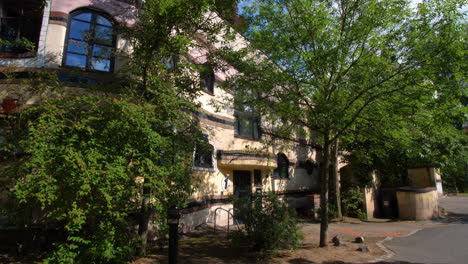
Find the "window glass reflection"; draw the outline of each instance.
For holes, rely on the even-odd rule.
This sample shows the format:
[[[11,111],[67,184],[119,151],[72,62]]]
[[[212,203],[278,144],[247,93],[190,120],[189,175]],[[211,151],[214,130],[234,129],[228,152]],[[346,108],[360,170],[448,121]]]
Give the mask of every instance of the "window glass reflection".
[[[86,56],[72,53],[67,54],[66,65],[70,66],[86,68]]]
[[[112,28],[110,28],[102,26],[96,26],[95,29],[95,41],[99,43],[111,45],[109,44],[112,44]]]
[[[76,20],[72,20],[70,32],[70,37],[75,39],[82,40],[88,40],[89,38],[90,27],[91,25],[90,23],[78,21]]]
[[[92,69],[102,71],[110,71],[110,60],[106,59],[104,59],[93,57],[92,60]]]
[[[68,51],[71,52],[83,54],[87,54],[87,50],[88,46],[86,42],[74,40],[70,40],[68,44]]]
[[[99,15],[97,17],[97,22],[98,24],[110,27],[112,27],[112,25],[110,21]]]
[[[89,22],[91,21],[92,14],[90,13],[84,13],[74,16],[74,19],[77,19]]]
[[[64,63],[66,66],[70,66],[90,69],[93,70],[110,72],[112,67],[112,59],[114,40],[112,22],[99,13],[93,10],[86,11],[81,10],[71,14],[70,19],[68,36],[66,48],[64,56]]]

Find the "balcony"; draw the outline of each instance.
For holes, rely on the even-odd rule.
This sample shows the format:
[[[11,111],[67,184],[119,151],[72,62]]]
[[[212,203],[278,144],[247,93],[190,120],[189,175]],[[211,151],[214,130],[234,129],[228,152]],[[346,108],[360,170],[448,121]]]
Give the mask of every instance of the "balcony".
[[[266,152],[238,150],[218,150],[217,155],[217,163],[218,167],[221,167],[235,169],[273,169],[277,167],[276,156],[275,154]]]

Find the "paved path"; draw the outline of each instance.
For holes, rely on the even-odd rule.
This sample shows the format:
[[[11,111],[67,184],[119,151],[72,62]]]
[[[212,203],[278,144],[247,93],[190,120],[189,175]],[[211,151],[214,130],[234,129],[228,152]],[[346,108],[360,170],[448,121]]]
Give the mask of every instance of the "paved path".
[[[370,220],[372,221],[360,222],[348,222],[330,223],[329,228],[328,237],[330,241],[334,235],[338,235],[350,239],[360,236],[367,237],[379,237],[383,239],[387,237],[400,237],[415,233],[417,231],[426,228],[441,225],[440,223],[436,223],[429,221],[400,221],[378,220]],[[304,244],[313,243],[318,243],[319,239],[320,224],[315,224],[307,223],[302,226],[302,230],[304,237]]]
[[[468,263],[468,197],[444,197],[439,200],[442,207],[446,209],[448,216],[446,219],[441,221],[443,225],[422,230],[411,236],[405,237],[395,238],[384,244],[397,254],[387,261],[391,263],[426,263],[430,264],[435,263],[460,264],[464,264]]]

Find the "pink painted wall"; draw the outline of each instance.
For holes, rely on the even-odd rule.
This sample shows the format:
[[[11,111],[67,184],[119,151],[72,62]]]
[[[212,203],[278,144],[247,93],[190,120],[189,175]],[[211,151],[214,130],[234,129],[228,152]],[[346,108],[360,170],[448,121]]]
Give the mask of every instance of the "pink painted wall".
[[[54,12],[62,12],[68,14],[74,10],[79,8],[86,7],[93,7],[101,10],[109,14],[113,17],[118,21],[127,24],[133,24],[136,12],[135,8],[128,4],[117,0],[52,0],[51,11]]]

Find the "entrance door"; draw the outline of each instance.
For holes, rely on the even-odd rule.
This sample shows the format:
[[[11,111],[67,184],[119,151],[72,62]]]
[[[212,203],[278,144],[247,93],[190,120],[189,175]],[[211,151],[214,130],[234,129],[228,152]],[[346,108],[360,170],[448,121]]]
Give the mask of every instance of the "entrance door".
[[[251,190],[252,189],[251,182],[251,171],[236,171],[236,169],[233,173],[234,186],[234,195],[235,199],[240,199],[244,200],[240,204],[234,203],[234,220],[240,223],[242,218],[239,214],[239,205],[244,204],[243,206],[250,206]]]
[[[249,171],[239,171],[235,170],[233,173],[234,187],[234,197],[238,199],[242,199],[245,198],[250,199],[252,186],[251,185],[251,172]]]

